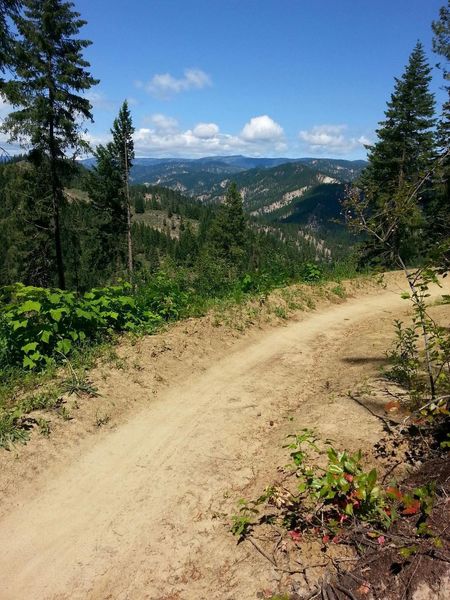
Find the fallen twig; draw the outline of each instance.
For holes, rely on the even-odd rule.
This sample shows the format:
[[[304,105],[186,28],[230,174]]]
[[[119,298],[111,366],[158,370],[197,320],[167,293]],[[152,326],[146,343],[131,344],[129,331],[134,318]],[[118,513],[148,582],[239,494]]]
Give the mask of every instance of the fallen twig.
[[[251,537],[246,538],[260,554],[264,557],[278,570],[279,568],[276,562],[261,548],[254,541]]]
[[[353,593],[349,590],[340,584],[336,583],[335,586],[335,587],[349,598],[352,600],[357,600]]]
[[[367,406],[360,400],[349,392],[348,396],[372,415],[382,421],[386,427],[389,433],[393,433],[393,429],[390,424],[398,425],[397,422],[387,417],[384,417],[376,413]]]

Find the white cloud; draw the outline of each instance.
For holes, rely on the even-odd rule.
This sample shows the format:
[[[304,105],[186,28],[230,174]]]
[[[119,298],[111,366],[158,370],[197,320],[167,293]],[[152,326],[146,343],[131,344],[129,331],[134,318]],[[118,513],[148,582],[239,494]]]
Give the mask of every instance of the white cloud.
[[[299,132],[299,136],[300,140],[306,143],[310,151],[320,153],[332,152],[338,154],[345,154],[357,148],[371,143],[364,135],[358,138],[352,137],[348,137],[345,133],[347,129],[347,125],[329,125],[325,124],[314,126],[309,130],[303,130]]]
[[[116,103],[108,99],[105,94],[101,91],[97,90],[98,91],[90,91],[85,94],[85,96],[90,102],[93,108],[99,110],[112,111],[116,109]]]
[[[363,135],[358,138],[358,143],[364,146],[369,146],[373,145],[373,141],[369,138]]]
[[[135,146],[137,154],[141,156],[181,156],[198,157],[207,155],[230,154],[241,153],[254,156],[263,155],[271,155],[286,150],[283,135],[283,131],[280,126],[268,117],[255,117],[246,124],[239,135],[220,132],[219,126],[215,123],[207,122],[200,122],[191,129],[182,130],[174,118],[161,114],[157,114],[147,118],[147,126],[137,129],[134,136]]]
[[[234,153],[238,151],[242,151],[245,145],[238,137],[226,134],[215,133],[206,138],[204,135],[198,135],[198,131],[190,129],[183,131],[162,132],[151,128],[141,128],[136,131],[134,136],[135,146],[137,153],[142,156],[203,156],[206,154],[229,153]]]
[[[282,139],[284,135],[282,127],[266,114],[261,116],[254,117],[243,127],[241,134],[242,139],[250,142],[269,141],[273,141]]]
[[[144,119],[144,124],[149,125],[153,125],[157,131],[163,131],[168,132],[177,130],[179,126],[177,119],[160,113],[155,113],[149,117]]]
[[[176,94],[194,89],[202,89],[211,86],[212,82],[210,76],[200,69],[194,68],[184,69],[184,75],[178,79],[169,73],[155,74],[150,81],[146,84],[141,81],[134,82],[137,87],[145,90],[154,96],[161,99],[167,99]]]
[[[199,123],[194,127],[193,131],[193,135],[201,139],[210,139],[216,137],[219,132],[219,127],[214,123]]]

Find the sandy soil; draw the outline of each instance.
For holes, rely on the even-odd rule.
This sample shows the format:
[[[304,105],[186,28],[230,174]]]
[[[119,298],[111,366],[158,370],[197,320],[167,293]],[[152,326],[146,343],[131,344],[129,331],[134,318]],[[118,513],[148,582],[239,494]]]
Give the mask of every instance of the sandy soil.
[[[238,498],[261,489],[274,477],[276,465],[285,463],[285,452],[281,448],[286,435],[304,427],[316,427],[320,434],[335,439],[337,446],[350,448],[369,447],[381,436],[381,422],[349,398],[346,392],[376,374],[392,334],[392,320],[405,314],[406,302],[399,297],[400,279],[393,277],[385,290],[371,286],[353,292],[354,297],[334,306],[324,297],[315,312],[296,312],[291,319],[274,327],[255,322],[241,336],[232,327],[214,326],[208,318],[181,323],[162,334],[123,346],[119,351],[126,364],[101,364],[91,376],[103,397],[77,403],[71,423],[57,423],[49,440],[35,436],[29,445],[9,454],[2,453],[0,539],[0,600],[125,599],[177,600],[252,599],[276,586],[276,575],[266,560],[245,543],[237,546],[226,525]],[[102,416],[110,419],[103,427],[97,427]]]

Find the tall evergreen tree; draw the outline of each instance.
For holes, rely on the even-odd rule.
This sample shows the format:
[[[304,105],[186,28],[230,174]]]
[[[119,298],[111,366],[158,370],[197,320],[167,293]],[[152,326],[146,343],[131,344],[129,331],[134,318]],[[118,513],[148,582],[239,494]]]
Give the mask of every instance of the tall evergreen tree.
[[[426,60],[422,44],[418,42],[410,56],[408,64],[403,75],[395,80],[395,87],[385,113],[385,117],[376,133],[378,140],[370,150],[369,157],[369,166],[366,170],[362,179],[364,185],[381,196],[390,195],[399,191],[404,184],[415,184],[428,169],[434,154],[434,97],[429,88],[431,77],[431,69]]]
[[[447,240],[447,248],[450,237],[450,69],[450,0],[448,0],[447,5],[440,9],[438,20],[432,23],[433,35],[433,51],[444,60],[436,65],[441,69],[444,80],[443,88],[446,94],[437,128],[437,141],[441,157],[434,175],[434,194],[429,213],[429,234],[439,246],[443,240]]]
[[[0,188],[0,285],[10,284],[20,281],[28,285],[50,286],[55,284],[54,274],[54,251],[51,235],[51,214],[49,200],[51,193],[48,181],[34,166],[24,160],[19,162],[12,162],[1,167]],[[43,171],[49,164],[41,165]]]
[[[13,37],[10,28],[10,22],[13,17],[17,16],[21,4],[20,0],[0,0],[0,73],[4,72],[6,68],[13,66],[14,60],[12,53]],[[2,80],[0,77],[0,91],[1,89]]]
[[[51,186],[51,203],[53,240],[55,251],[59,287],[65,288],[65,277],[62,245],[60,216],[63,199],[63,178],[67,163],[65,159],[68,152],[75,152],[88,146],[82,139],[81,120],[92,120],[92,107],[88,99],[80,95],[98,82],[87,71],[89,64],[83,57],[83,51],[91,42],[77,38],[80,29],[85,23],[73,9],[73,3],[60,0],[24,0],[24,13],[14,17],[19,37],[14,43],[16,78],[4,85],[2,91],[10,103],[17,109],[6,118],[3,128],[10,133],[10,141],[18,141],[25,145],[31,144],[32,156],[38,156],[41,163],[44,159],[48,160]]]
[[[440,8],[439,19],[432,23],[432,27],[434,35],[433,40],[433,51],[444,59],[445,63],[439,63],[438,66],[442,71],[445,83],[444,87],[447,97],[443,104],[442,115],[439,123],[438,132],[438,139],[440,147],[445,150],[450,148],[450,54],[450,0],[448,0],[447,5]]]
[[[107,278],[115,273],[120,274],[124,268],[125,248],[125,236],[127,229],[127,213],[121,171],[114,144],[109,142],[106,146],[100,145],[95,150],[96,165],[90,175],[88,183],[88,189],[92,212],[92,228],[89,265],[94,272],[103,274]]]
[[[122,179],[126,202],[127,227],[126,229],[128,256],[128,268],[130,279],[133,277],[133,263],[132,232],[131,222],[132,218],[130,193],[129,186],[129,175],[134,157],[134,146],[133,137],[134,129],[127,101],[125,100],[113,125],[111,132],[113,136],[113,143],[119,162],[119,167]]]
[[[422,44],[418,42],[411,54],[404,73],[401,77],[395,79],[395,87],[385,113],[385,117],[377,131],[378,140],[370,150],[368,158],[369,162],[358,183],[364,195],[366,207],[369,212],[377,215],[378,225],[383,231],[389,232],[391,255],[390,259],[381,252],[374,237],[366,245],[362,257],[364,261],[381,256],[383,261],[390,260],[399,253],[407,259],[420,252],[418,244],[424,242],[418,234],[424,225],[422,210],[429,201],[427,186],[422,185],[420,199],[413,191],[430,169],[435,158],[434,109],[434,96],[430,91],[431,69],[426,60]],[[395,227],[391,224],[395,221]]]
[[[244,212],[242,198],[235,183],[232,183],[229,188],[226,197],[209,229],[207,240],[214,248],[217,254],[222,258],[240,269],[242,268],[247,244],[248,233],[246,216]]]

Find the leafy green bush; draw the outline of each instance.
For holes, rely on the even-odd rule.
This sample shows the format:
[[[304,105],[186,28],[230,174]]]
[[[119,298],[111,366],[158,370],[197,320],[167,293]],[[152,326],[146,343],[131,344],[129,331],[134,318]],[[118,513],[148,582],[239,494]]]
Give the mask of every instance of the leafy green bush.
[[[323,502],[328,518],[337,519],[341,523],[350,516],[357,515],[363,520],[379,519],[386,516],[382,509],[384,505],[380,489],[377,485],[377,473],[375,468],[368,472],[363,469],[361,462],[362,456],[361,451],[351,454],[345,451],[339,453],[328,442],[326,450],[328,461],[325,469],[314,468],[307,464],[307,454],[304,449],[306,443],[315,448],[313,432],[305,429],[301,434],[293,436],[293,441],[287,447],[292,450],[291,455],[293,466],[300,481],[297,491],[318,502]]]
[[[19,365],[27,369],[32,369],[51,364],[55,359],[69,355],[75,346],[115,331],[129,331],[153,328],[161,319],[158,315],[137,305],[135,299],[131,294],[131,286],[127,284],[92,290],[79,297],[73,292],[68,292],[55,289],[47,289],[17,284],[1,289],[0,295],[3,305],[0,309],[0,349],[1,367]]]
[[[392,348],[387,354],[392,366],[387,374],[389,378],[410,390],[414,389],[419,383],[419,373],[421,365],[418,346],[419,335],[415,326],[405,327],[401,321],[394,320],[396,338]]]
[[[275,287],[276,283],[273,277],[269,274],[265,272],[258,273],[247,273],[239,282],[239,289],[244,293],[259,293],[266,292]]]
[[[180,319],[186,313],[189,303],[189,294],[186,290],[188,284],[180,273],[178,277],[173,277],[166,273],[161,271],[140,287],[136,299],[136,303],[144,312],[148,310],[152,311],[167,321]]]
[[[278,483],[269,487],[255,500],[240,499],[238,512],[232,516],[231,532],[242,540],[251,534],[259,526],[267,523],[278,525],[287,530],[294,541],[300,541],[304,535],[318,537],[324,544],[345,542],[351,530],[365,531],[368,538],[375,538],[380,545],[386,543],[382,531],[387,531],[396,520],[402,517],[415,519],[419,536],[429,531],[426,520],[430,515],[435,499],[435,490],[433,484],[404,490],[393,484],[385,488],[378,483],[377,471],[364,469],[361,452],[352,454],[346,451],[338,452],[328,440],[322,443],[312,430],[304,429],[299,434],[290,436],[291,440],[285,447],[290,450],[291,463],[286,466],[287,473],[295,475],[299,482],[294,492]],[[325,452],[327,459],[322,468],[318,463]]]
[[[320,281],[323,277],[322,269],[318,265],[309,262],[304,264],[301,270],[301,274],[300,275],[302,280],[307,283],[316,283]]]

